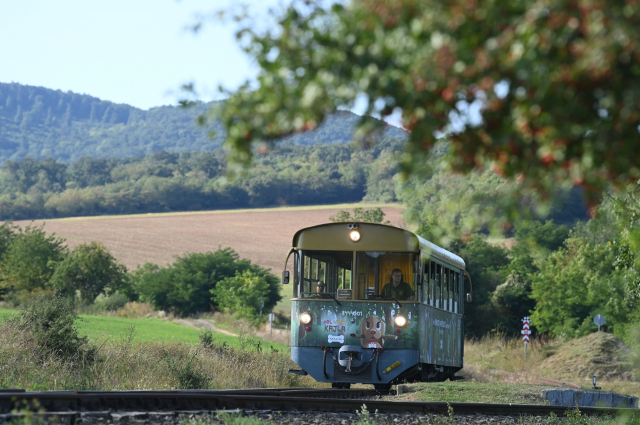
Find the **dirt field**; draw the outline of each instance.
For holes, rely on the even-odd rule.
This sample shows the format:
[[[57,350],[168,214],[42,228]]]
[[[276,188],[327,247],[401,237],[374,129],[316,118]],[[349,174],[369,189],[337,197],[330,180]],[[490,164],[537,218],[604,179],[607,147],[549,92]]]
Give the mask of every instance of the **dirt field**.
[[[45,231],[49,234],[53,233],[65,239],[69,247],[86,242],[101,241],[121,263],[132,269],[147,262],[162,264],[172,263],[174,256],[190,252],[201,252],[214,251],[220,247],[231,247],[243,258],[247,258],[261,266],[269,268],[278,276],[282,270],[284,258],[290,247],[294,233],[301,228],[328,222],[328,217],[347,206],[334,206],[277,208],[273,209],[217,211],[192,213],[154,214],[131,216],[92,217],[34,221],[37,226],[45,221]],[[405,227],[401,217],[402,208],[394,206],[382,206],[387,218],[393,225]],[[15,222],[23,226],[32,223],[28,221]]]

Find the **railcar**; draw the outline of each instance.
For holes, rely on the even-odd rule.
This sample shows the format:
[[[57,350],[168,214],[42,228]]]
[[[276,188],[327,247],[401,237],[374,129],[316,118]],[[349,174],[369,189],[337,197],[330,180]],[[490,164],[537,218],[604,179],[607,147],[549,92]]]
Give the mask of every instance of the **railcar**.
[[[334,388],[349,388],[353,383],[373,384],[376,389],[387,389],[400,382],[455,380],[454,374],[463,367],[463,325],[464,301],[471,301],[471,292],[464,295],[465,281],[465,263],[460,257],[407,230],[387,225],[367,223],[330,223],[302,229],[295,233],[291,249],[286,257],[282,280],[283,284],[293,284],[291,320],[291,358],[301,369],[289,372],[310,376],[321,382],[330,382]],[[285,269],[293,256],[293,274]]]

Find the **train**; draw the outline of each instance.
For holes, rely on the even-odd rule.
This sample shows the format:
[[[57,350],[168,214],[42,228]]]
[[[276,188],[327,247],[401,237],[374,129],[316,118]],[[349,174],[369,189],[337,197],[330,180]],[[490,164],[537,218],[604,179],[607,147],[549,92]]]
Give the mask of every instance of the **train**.
[[[462,258],[405,229],[383,224],[360,222],[322,224],[301,229],[294,234],[291,248],[286,256],[282,284],[293,284],[291,315],[291,358],[300,368],[289,371],[299,375],[309,375],[317,381],[331,383],[333,388],[350,388],[351,384],[372,384],[376,389],[387,390],[398,383],[454,380],[456,372],[463,367],[464,345],[464,303],[472,300],[472,286]],[[293,273],[286,269],[293,257]],[[469,292],[463,292],[467,281]]]

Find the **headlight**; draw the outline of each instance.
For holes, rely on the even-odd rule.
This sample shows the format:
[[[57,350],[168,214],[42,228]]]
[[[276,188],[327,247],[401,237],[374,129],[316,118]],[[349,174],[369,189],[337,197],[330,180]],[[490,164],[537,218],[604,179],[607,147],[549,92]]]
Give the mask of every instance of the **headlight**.
[[[407,323],[407,319],[403,316],[399,315],[395,317],[394,321],[396,326],[400,327],[404,327]]]
[[[359,231],[355,230],[354,230],[350,232],[350,237],[353,242],[358,242],[360,239],[360,235]]]
[[[301,323],[306,325],[312,322],[312,317],[309,313],[305,312],[300,315],[300,319]]]

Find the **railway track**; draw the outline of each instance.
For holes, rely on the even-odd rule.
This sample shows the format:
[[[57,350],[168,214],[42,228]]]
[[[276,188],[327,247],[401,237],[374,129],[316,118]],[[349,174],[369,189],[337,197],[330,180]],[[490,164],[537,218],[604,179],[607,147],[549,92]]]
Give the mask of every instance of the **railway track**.
[[[16,415],[35,414],[51,417],[55,416],[67,423],[76,423],[79,419],[97,415],[121,416],[133,412],[144,415],[153,412],[158,416],[197,412],[206,413],[235,410],[239,412],[252,411],[293,412],[355,413],[365,404],[370,412],[376,411],[382,414],[415,414],[446,415],[451,414],[450,408],[457,415],[520,416],[547,416],[552,413],[558,416],[566,415],[572,408],[540,405],[427,402],[398,402],[381,399],[375,390],[361,389],[282,389],[138,391],[71,391],[27,392],[19,390],[5,390],[0,393],[0,415],[5,421]],[[581,414],[607,414],[614,415],[623,410],[638,414],[639,409],[581,407]]]

